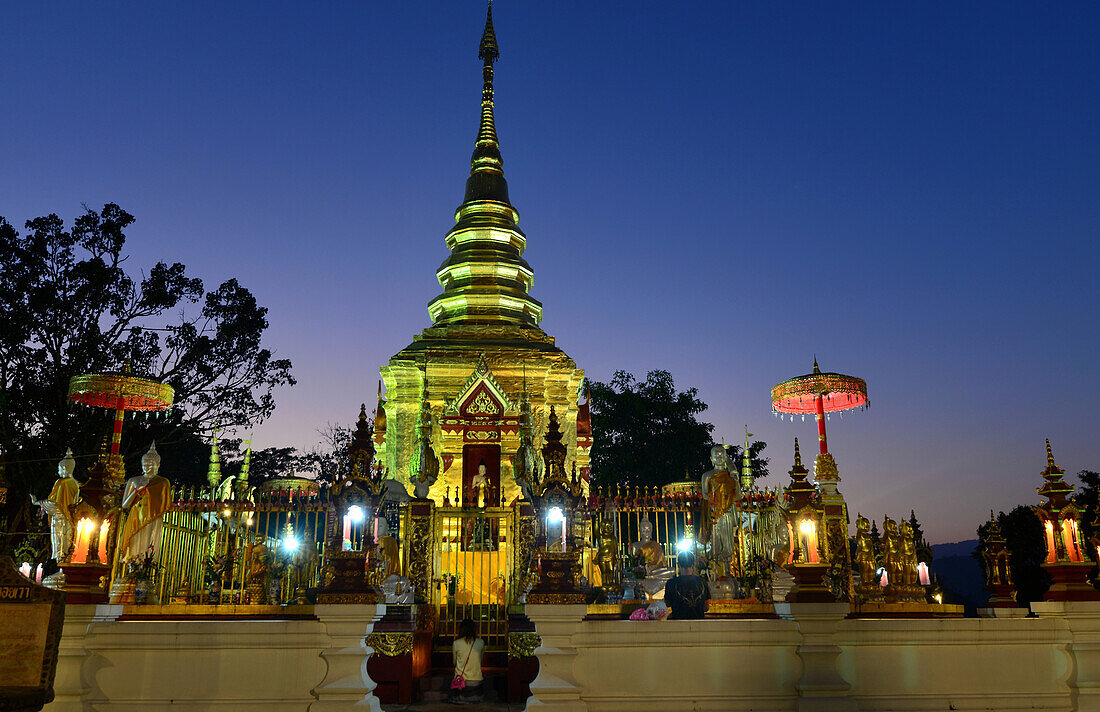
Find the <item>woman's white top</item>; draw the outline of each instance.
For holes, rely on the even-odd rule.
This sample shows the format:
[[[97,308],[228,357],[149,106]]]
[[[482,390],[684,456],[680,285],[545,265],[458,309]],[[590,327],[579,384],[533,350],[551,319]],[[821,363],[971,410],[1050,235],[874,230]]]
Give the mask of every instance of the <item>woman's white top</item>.
[[[452,645],[455,671],[455,675],[461,675],[469,682],[482,682],[482,660],[485,644],[483,639],[479,638],[469,641],[463,638],[457,638]]]

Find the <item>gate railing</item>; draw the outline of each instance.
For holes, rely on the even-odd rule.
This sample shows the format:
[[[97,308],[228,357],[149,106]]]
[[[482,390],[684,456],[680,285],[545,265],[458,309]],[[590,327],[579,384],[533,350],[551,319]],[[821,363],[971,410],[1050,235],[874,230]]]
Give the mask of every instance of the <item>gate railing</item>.
[[[434,510],[433,523],[435,547],[430,601],[438,610],[437,642],[441,645],[449,645],[464,618],[472,618],[478,625],[478,633],[491,649],[505,649],[507,645],[507,607],[515,602],[522,576],[516,574],[527,571],[531,543],[522,537],[524,516],[515,509],[503,507],[477,508],[442,507]]]
[[[672,565],[681,547],[696,549],[699,541],[706,537],[705,505],[698,493],[661,490],[656,487],[620,486],[607,489],[606,495],[602,486],[597,489],[589,504],[591,523],[587,545],[592,552],[599,548],[601,524],[609,516],[613,518],[613,532],[618,548],[618,569],[620,573],[629,572],[636,562],[634,545],[641,542],[643,529],[648,521],[649,537],[660,545],[668,564]],[[590,581],[594,580],[592,570],[594,563],[591,556],[585,556],[583,572]]]
[[[182,490],[162,518],[155,591],[160,602],[166,603],[178,594],[187,596],[188,602],[221,603],[249,603],[247,591],[253,566],[266,568],[265,596],[276,602],[291,602],[308,588],[318,586],[324,553],[326,523],[330,506],[321,492],[285,490],[255,492],[252,499],[228,499],[217,496],[212,490]],[[267,549],[266,563],[251,561],[253,548],[262,536]],[[115,576],[122,573],[123,561],[116,561]]]

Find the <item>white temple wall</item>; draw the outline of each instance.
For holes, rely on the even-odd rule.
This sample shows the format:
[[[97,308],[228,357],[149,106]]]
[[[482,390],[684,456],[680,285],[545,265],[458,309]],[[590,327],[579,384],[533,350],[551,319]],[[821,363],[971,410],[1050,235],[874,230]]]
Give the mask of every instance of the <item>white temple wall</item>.
[[[528,711],[724,710],[901,711],[930,710],[1100,710],[1100,603],[1036,604],[1037,616],[982,619],[848,619],[845,604],[789,604],[777,606],[780,619],[640,622],[624,621],[584,621],[586,606],[527,606],[544,643],[536,652],[541,664]],[[310,711],[379,709],[364,668],[370,651],[363,643],[385,606],[330,605],[311,608],[318,620],[117,620],[121,606],[68,606],[59,659],[54,702],[44,708],[50,712],[149,710],[153,709]]]
[[[593,621],[582,624],[573,640],[578,652],[574,668],[589,710],[637,710],[639,699],[647,699],[650,710],[730,710],[729,699],[737,697],[740,705],[756,710],[792,710],[802,664],[795,651],[800,639],[796,623],[780,620],[705,620],[642,623],[627,621]]]
[[[374,685],[365,675],[367,651],[363,641],[386,606],[318,606],[311,608],[319,620],[194,619],[190,620],[115,620],[122,612],[122,606],[75,606],[67,607],[55,686],[55,701],[43,708],[48,712],[124,712],[169,709],[185,711],[235,711],[378,710],[378,700],[369,694]]]
[[[552,664],[547,679],[535,679],[527,710],[595,712],[655,709],[674,711],[702,710],[901,711],[930,710],[1100,710],[1091,695],[1100,683],[1100,625],[1100,604],[1072,604],[1078,608],[1036,618],[848,619],[845,604],[789,604],[777,607],[784,620],[635,621],[583,621],[583,606],[527,606],[538,631],[549,630],[553,638],[535,653]],[[570,622],[567,609],[576,609]]]

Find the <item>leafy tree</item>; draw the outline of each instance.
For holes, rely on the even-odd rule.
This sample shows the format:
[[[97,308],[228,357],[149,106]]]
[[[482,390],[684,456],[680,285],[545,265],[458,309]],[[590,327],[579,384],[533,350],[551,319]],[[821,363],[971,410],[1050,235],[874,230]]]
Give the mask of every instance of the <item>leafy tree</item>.
[[[1084,541],[1090,541],[1093,534],[1097,529],[1098,501],[1100,497],[1100,473],[1089,470],[1081,470],[1076,474],[1080,482],[1074,501],[1083,509],[1082,520],[1082,534]],[[1089,558],[1096,558],[1096,553],[1092,547],[1087,546]]]
[[[65,398],[70,377],[83,373],[119,370],[128,362],[134,374],[167,382],[175,388],[176,407],[162,420],[137,421],[124,434],[123,446],[128,468],[136,467],[139,455],[154,437],[160,448],[192,438],[192,459],[199,457],[199,434],[215,426],[240,427],[255,424],[269,416],[274,409],[273,388],[294,383],[289,360],[276,358],[261,340],[268,325],[266,311],[247,289],[231,278],[209,292],[179,263],[158,262],[140,275],[124,270],[126,231],[135,218],[112,202],[99,211],[88,209],[69,227],[55,214],[27,221],[24,234],[0,216],[0,355],[0,449],[7,464],[6,475],[13,490],[10,503],[26,503],[29,489],[44,495],[54,477],[54,464],[70,445],[78,457],[78,475],[90,463],[110,427],[111,413],[82,410],[73,412]],[[177,463],[164,461],[169,472]]]
[[[1042,523],[1032,508],[1020,505],[1007,513],[1003,512],[999,513],[997,521],[1010,553],[1010,562],[1012,573],[1017,589],[1016,601],[1021,605],[1040,600],[1051,584],[1051,578],[1040,566],[1046,556],[1046,545],[1044,539]],[[977,531],[979,539],[983,539],[990,525],[986,522],[979,526]],[[984,568],[980,546],[973,555]]]
[[[616,371],[609,383],[590,382],[590,391],[593,430],[597,435],[591,453],[593,483],[599,485],[662,485],[689,477],[694,478],[709,468],[709,450],[714,444],[711,435],[713,424],[699,421],[697,416],[708,407],[699,398],[695,387],[677,393],[671,374],[663,369],[648,372],[645,381],[639,381],[627,371]]]
[[[330,423],[318,430],[319,442],[309,451],[298,456],[298,463],[299,472],[304,473],[320,481],[332,484],[340,476],[349,471],[351,465],[348,449],[352,439],[353,430],[349,427]],[[369,435],[373,435],[373,421],[368,418],[367,425]]]

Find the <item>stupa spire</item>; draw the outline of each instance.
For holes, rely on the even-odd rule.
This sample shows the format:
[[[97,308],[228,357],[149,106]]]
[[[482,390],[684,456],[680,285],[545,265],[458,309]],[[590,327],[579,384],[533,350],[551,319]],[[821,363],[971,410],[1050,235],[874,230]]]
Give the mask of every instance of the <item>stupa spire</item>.
[[[471,173],[483,170],[501,172],[503,162],[495,129],[493,75],[493,64],[499,57],[499,49],[492,21],[492,6],[489,2],[484,30],[479,47],[478,57],[483,60],[483,84],[480,122],[474,152],[471,159]]]
[[[542,305],[528,294],[533,282],[533,271],[522,256],[526,248],[526,237],[518,226],[519,214],[511,204],[495,125],[494,106],[494,64],[500,55],[493,23],[490,3],[478,51],[482,64],[483,83],[479,126],[463,201],[455,213],[456,225],[447,234],[446,241],[451,254],[437,270],[437,278],[444,291],[427,305],[435,326],[472,325],[508,325],[520,327],[537,327],[542,317]]]

